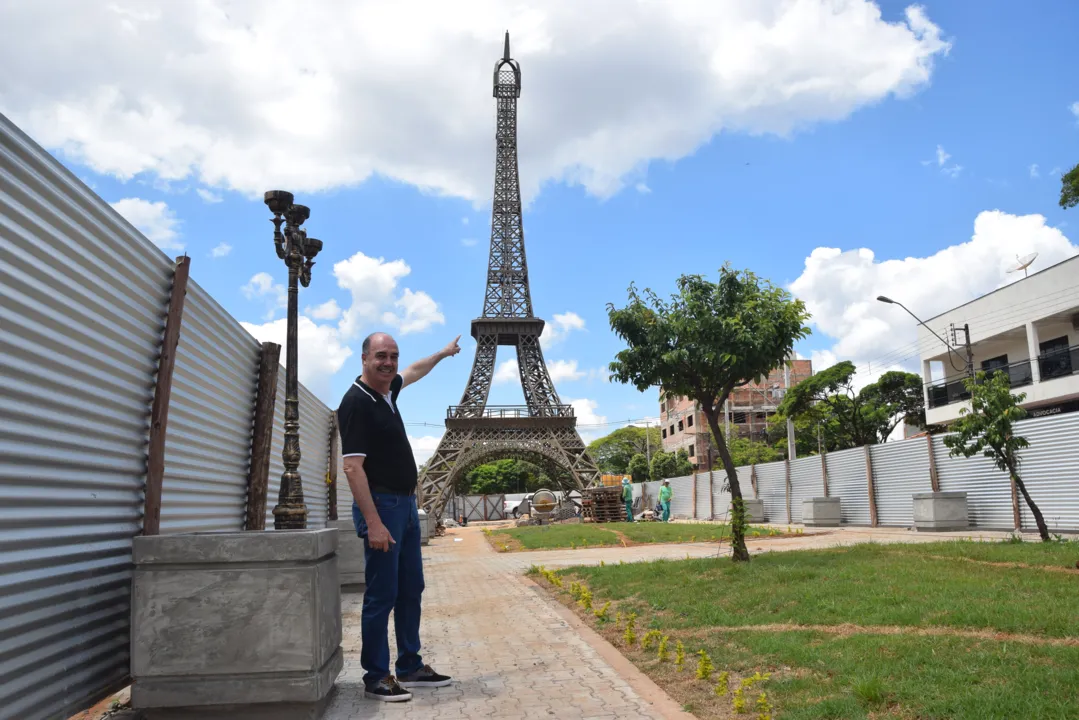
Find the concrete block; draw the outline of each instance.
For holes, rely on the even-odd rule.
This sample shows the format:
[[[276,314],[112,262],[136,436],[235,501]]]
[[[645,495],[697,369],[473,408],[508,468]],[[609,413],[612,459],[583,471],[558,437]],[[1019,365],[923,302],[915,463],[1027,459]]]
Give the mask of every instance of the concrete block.
[[[348,587],[361,586],[365,585],[365,559],[364,540],[357,535],[354,523],[350,514],[348,518],[330,522],[329,526],[338,530],[339,543],[337,553],[340,584]]]
[[[746,511],[746,519],[747,523],[763,523],[765,519],[763,501],[759,499],[749,498],[743,498]]]
[[[427,512],[421,508],[418,511],[419,515],[419,519],[421,539],[421,545],[428,545],[431,532],[431,526],[430,519]]]
[[[913,506],[914,528],[919,531],[956,531],[969,529],[968,501],[966,492],[931,492],[913,494]]]
[[[317,717],[343,666],[337,529],[139,536],[133,539],[134,563],[130,644],[133,706],[155,719],[277,717]]]
[[[807,526],[824,527],[831,527],[838,526],[842,523],[840,498],[834,497],[815,497],[803,501],[802,516],[803,524]]]

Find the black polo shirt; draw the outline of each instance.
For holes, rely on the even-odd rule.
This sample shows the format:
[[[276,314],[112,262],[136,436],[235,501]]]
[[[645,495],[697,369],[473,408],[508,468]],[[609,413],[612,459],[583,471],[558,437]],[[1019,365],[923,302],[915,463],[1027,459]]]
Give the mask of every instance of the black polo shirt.
[[[397,375],[392,382],[389,396],[383,396],[357,378],[345,395],[337,412],[343,457],[364,456],[364,469],[372,492],[378,492],[408,495],[414,493],[417,483],[417,468],[404,424],[395,404],[403,384],[403,376]]]

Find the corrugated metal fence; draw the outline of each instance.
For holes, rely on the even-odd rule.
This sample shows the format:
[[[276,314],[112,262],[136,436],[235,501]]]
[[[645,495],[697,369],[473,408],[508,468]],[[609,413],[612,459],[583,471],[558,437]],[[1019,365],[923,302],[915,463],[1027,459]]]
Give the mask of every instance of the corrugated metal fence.
[[[149,419],[174,263],[45,151],[0,114],[0,440],[0,698],[0,720],[39,720],[68,717],[128,682],[131,538],[142,530]],[[260,345],[199,286],[189,281],[172,385],[161,509],[161,533],[243,529]],[[326,525],[330,409],[301,389],[301,469],[312,529]],[[275,505],[280,467],[271,474],[268,507]],[[280,421],[273,428],[278,461],[283,427]]]

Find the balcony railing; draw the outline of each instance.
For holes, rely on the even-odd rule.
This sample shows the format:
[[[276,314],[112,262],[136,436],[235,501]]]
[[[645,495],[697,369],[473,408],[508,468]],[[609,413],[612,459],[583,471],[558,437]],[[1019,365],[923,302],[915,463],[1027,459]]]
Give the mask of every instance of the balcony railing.
[[[1068,376],[1079,371],[1079,345],[1068,348],[1063,348],[1058,351],[1053,351],[1040,355],[1038,359],[1040,377],[1042,381]]]
[[[447,412],[447,419],[476,418],[507,419],[545,417],[574,417],[573,405],[557,405],[545,407],[533,413],[528,406],[493,406],[489,405],[481,409],[469,406],[449,406]]]
[[[970,394],[964,385],[965,377],[961,379],[937,381],[927,385],[928,393],[928,404],[929,408],[941,407],[970,399]],[[1006,374],[1012,388],[1019,388],[1033,383],[1031,364],[1028,359],[986,371],[986,378],[991,377],[997,373]]]

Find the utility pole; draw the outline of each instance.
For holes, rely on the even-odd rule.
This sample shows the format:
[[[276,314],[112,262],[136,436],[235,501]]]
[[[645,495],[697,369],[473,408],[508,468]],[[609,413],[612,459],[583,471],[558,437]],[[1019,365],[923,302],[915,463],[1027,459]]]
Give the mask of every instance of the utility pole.
[[[970,338],[969,324],[964,324],[963,328],[964,336],[964,342],[966,353],[966,373],[968,377],[974,377],[974,365],[973,356]],[[951,327],[952,345],[958,345],[958,334],[959,328],[955,328],[954,323]]]
[[[646,420],[646,457],[650,466],[650,422]]]
[[[795,438],[793,420],[788,415],[786,422],[788,445],[788,457],[790,461],[796,459]],[[784,363],[784,397],[790,386],[790,357]]]

